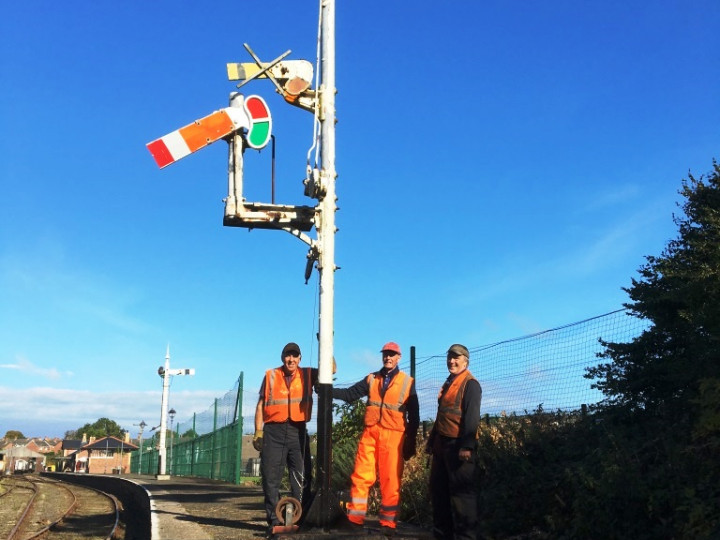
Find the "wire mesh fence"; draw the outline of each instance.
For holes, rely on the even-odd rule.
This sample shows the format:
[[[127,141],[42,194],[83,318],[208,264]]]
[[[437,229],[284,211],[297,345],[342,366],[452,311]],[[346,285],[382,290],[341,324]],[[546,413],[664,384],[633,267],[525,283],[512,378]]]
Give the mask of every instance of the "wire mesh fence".
[[[233,425],[238,420],[242,395],[243,376],[241,373],[233,388],[221,397],[215,399],[213,403],[204,411],[194,414],[192,418],[186,421],[177,423],[177,428],[175,431],[179,434],[191,434],[195,436],[202,435],[216,431],[224,427]]]
[[[628,342],[639,335],[647,326],[647,322],[631,316],[623,309],[538,333],[482,346],[469,347],[471,359],[469,369],[480,382],[483,390],[481,413],[496,416],[504,412],[521,414],[535,410],[540,406],[547,410],[576,410],[583,405],[596,403],[604,397],[599,391],[591,388],[592,381],[584,378],[585,370],[602,362],[597,356],[603,349],[600,340],[615,342]],[[442,354],[416,358],[415,367],[416,388],[420,403],[421,419],[434,419],[437,408],[437,398],[440,388],[447,377],[446,355]],[[410,359],[400,363],[400,368],[410,372]]]
[[[483,390],[481,413],[491,415],[531,412],[541,407],[545,410],[575,410],[600,401],[603,395],[592,387],[592,381],[584,377],[586,369],[602,363],[598,356],[603,350],[600,339],[610,342],[630,342],[647,328],[649,322],[630,316],[625,309],[615,311],[546,331],[487,345],[470,347],[470,370],[481,383]],[[170,474],[204,477],[238,482],[241,476],[255,476],[259,469],[258,458],[243,460],[243,414],[249,419],[255,411],[242,411],[243,377],[242,372],[234,387],[204,411],[194,414],[192,420],[179,423],[168,438]],[[400,369],[414,373],[422,420],[433,420],[436,414],[438,393],[447,376],[446,352],[415,358],[413,370],[411,357],[401,359]],[[131,471],[155,475],[159,453],[151,440],[143,443],[142,459],[137,451],[132,454]],[[307,429],[315,431],[316,409]]]

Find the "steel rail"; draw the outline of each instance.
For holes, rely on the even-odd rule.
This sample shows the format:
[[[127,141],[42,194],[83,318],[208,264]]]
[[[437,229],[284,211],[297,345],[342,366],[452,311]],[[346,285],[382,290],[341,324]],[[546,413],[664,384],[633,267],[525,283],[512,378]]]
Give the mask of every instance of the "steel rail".
[[[53,527],[59,524],[73,512],[78,505],[77,497],[73,489],[65,485],[61,481],[44,479],[42,482],[55,485],[69,492],[73,498],[73,502],[64,514],[56,520],[41,530],[22,540],[32,540],[41,536]],[[104,540],[112,540],[119,525],[120,521],[120,504],[117,498],[110,494],[89,486],[72,486],[92,491],[110,500],[111,504],[114,509],[115,517],[114,522],[110,531],[104,538]]]
[[[6,540],[13,540],[27,516],[33,505],[38,492],[37,488],[32,481],[23,479],[23,480],[29,484],[29,487],[23,486],[18,486],[16,482],[14,488],[20,487],[22,489],[29,489],[32,491],[32,495],[26,505],[25,509],[19,517],[17,522],[9,534]]]

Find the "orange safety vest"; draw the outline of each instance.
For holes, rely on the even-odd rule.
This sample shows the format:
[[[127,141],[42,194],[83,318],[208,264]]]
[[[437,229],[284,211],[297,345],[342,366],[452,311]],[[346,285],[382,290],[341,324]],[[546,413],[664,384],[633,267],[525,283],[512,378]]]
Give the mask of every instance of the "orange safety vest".
[[[468,382],[475,379],[467,368],[464,372],[456,377],[444,393],[439,396],[439,406],[435,424],[435,428],[440,435],[453,438],[458,438],[460,434],[460,425],[462,413],[461,405],[465,389]]]
[[[381,395],[383,380],[382,375],[370,374],[367,379],[369,386],[368,398],[364,422],[366,426],[372,426],[379,423],[381,427],[397,431],[405,431],[405,410],[413,378],[402,372],[398,372],[391,381],[384,395]]]
[[[289,388],[285,380],[285,375],[282,367],[266,371],[265,378],[265,385],[263,412],[263,421],[271,423],[281,423],[288,420],[300,422],[306,422],[311,419],[312,405],[312,368],[298,368],[291,380]]]

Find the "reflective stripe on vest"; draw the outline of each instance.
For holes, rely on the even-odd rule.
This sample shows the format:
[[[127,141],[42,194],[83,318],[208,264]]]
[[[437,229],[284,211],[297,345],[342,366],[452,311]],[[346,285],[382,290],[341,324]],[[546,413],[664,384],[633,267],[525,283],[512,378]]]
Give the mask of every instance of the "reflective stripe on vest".
[[[306,422],[311,419],[312,407],[312,368],[298,368],[292,377],[289,389],[286,383],[282,367],[266,371],[265,380],[265,390],[263,412],[263,422],[284,422],[288,420]]]
[[[465,370],[463,373],[456,377],[444,393],[439,398],[439,406],[435,426],[439,434],[447,437],[456,438],[460,436],[460,425],[462,413],[462,400],[468,381],[475,380],[469,370]]]
[[[405,431],[405,415],[406,405],[413,379],[403,372],[398,372],[391,381],[384,395],[380,394],[384,378],[380,375],[370,374],[367,379],[369,386],[368,400],[365,416],[365,426],[371,426],[379,423],[381,427],[397,431]]]

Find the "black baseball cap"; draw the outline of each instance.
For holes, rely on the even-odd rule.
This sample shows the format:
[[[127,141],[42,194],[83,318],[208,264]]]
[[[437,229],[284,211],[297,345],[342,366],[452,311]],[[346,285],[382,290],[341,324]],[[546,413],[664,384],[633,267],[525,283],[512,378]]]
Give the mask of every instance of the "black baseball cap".
[[[297,356],[301,354],[300,348],[297,344],[293,342],[288,342],[284,347],[281,354],[281,358],[283,358],[287,355],[291,353],[297,353]]]

